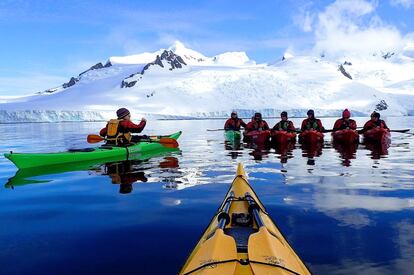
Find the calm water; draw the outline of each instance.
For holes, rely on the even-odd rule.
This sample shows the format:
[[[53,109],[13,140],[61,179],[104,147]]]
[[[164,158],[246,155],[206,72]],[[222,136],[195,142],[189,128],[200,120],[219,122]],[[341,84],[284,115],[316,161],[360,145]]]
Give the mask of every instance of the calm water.
[[[272,217],[295,249],[315,274],[411,274],[414,267],[414,135],[393,133],[391,147],[369,149],[364,145],[340,151],[332,147],[328,134],[323,149],[309,152],[297,145],[291,150],[257,150],[242,147],[236,150],[224,143],[223,132],[205,130],[221,127],[225,121],[217,120],[200,121],[150,121],[146,134],[167,134],[179,130],[184,131],[180,141],[181,151],[157,156],[148,160],[97,166],[90,170],[38,175],[28,179],[18,176],[10,180],[14,186],[2,187],[16,174],[16,168],[2,156],[0,160],[0,274],[176,274],[213,216],[224,196],[234,176],[237,162],[244,163],[251,183]],[[85,140],[86,134],[97,132],[105,123],[63,123],[59,124],[36,124],[0,125],[0,152],[46,152],[77,148],[90,147]],[[397,129],[414,127],[414,118],[387,118],[390,128]],[[333,125],[333,119],[322,119],[327,129]],[[367,119],[357,118],[359,125]],[[274,124],[276,119],[268,119],[269,124]],[[294,120],[297,127],[300,120]]]

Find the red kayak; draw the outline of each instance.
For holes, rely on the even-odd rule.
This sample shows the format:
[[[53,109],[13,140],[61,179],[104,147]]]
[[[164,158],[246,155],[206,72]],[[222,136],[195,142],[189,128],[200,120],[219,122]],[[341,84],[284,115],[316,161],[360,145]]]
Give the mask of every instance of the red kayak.
[[[338,143],[358,143],[359,141],[359,135],[357,131],[356,130],[348,129],[343,129],[345,130],[340,130],[333,132],[332,133],[332,141]]]
[[[312,144],[324,142],[323,141],[324,134],[315,130],[306,130],[302,132],[301,132],[299,136],[299,142],[301,143]]]
[[[296,134],[295,132],[279,131],[272,131],[271,134],[271,139],[273,143],[278,144],[283,144],[296,141]]]
[[[388,129],[381,128],[377,127],[366,131],[363,135],[364,135],[364,140],[367,140],[368,142],[385,143],[390,143],[391,135]]]
[[[270,136],[270,132],[269,130],[265,130],[263,131],[256,131],[244,132],[244,141],[248,143],[263,144],[264,144],[269,140]]]

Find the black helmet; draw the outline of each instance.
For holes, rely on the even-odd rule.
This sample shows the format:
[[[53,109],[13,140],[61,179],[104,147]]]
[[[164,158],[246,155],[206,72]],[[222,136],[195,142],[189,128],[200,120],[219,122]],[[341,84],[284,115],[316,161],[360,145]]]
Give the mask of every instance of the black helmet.
[[[307,111],[307,115],[314,115],[314,110],[310,109]]]
[[[261,113],[257,112],[254,114],[255,119],[256,118],[260,118],[261,120],[262,116]]]
[[[281,112],[280,116],[283,117],[287,117],[288,115],[286,111],[282,111],[284,112]]]
[[[379,113],[375,111],[371,114],[371,117],[375,117],[380,118],[380,113]]]
[[[130,114],[130,111],[128,109],[124,108],[121,108],[116,111],[116,112],[118,119],[121,119],[125,117]]]

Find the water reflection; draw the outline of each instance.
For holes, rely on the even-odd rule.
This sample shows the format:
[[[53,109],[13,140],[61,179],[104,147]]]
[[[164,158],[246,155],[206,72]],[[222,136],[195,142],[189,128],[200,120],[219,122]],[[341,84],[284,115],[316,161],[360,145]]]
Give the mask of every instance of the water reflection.
[[[312,166],[316,165],[315,164],[315,157],[320,157],[322,154],[322,150],[324,146],[324,144],[319,142],[315,143],[302,143],[301,146],[302,152],[302,156],[305,158],[307,158],[307,160],[306,164]]]
[[[294,156],[292,153],[295,148],[295,143],[293,142],[289,142],[285,143],[281,143],[277,144],[274,143],[272,147],[275,149],[275,152],[280,160],[281,163],[287,163],[288,159],[290,159],[294,157]]]
[[[110,177],[113,184],[119,184],[119,193],[123,194],[127,194],[132,192],[134,183],[145,182],[149,181],[144,172],[150,168],[142,166],[143,161],[137,160],[129,160],[125,161],[116,163],[108,163],[101,167],[101,171],[94,171],[101,175],[106,175]],[[164,170],[168,168],[168,173],[170,173],[180,166],[177,157],[169,156],[164,158],[159,162],[158,166]],[[166,177],[164,173],[162,177],[164,180],[172,178],[170,176]],[[153,169],[155,168],[151,167]]]
[[[180,145],[182,152],[159,156],[140,162],[132,162],[132,167],[123,167],[120,161],[115,162],[118,168],[98,165],[85,169],[90,172],[56,174],[70,170],[48,167],[50,176],[39,170],[31,173],[20,171],[8,182],[21,193],[0,188],[0,220],[8,225],[0,229],[0,240],[9,240],[0,244],[5,248],[4,261],[17,261],[24,256],[26,265],[2,265],[6,268],[16,268],[14,274],[27,274],[35,265],[41,273],[57,273],[49,270],[52,265],[60,267],[70,258],[74,265],[63,265],[69,270],[66,274],[80,274],[92,266],[100,266],[100,274],[129,273],[137,268],[135,260],[139,257],[144,260],[138,264],[142,270],[153,270],[155,274],[173,274],[180,268],[214,212],[233,178],[237,162],[244,163],[251,183],[272,217],[315,274],[410,274],[414,260],[413,232],[414,228],[414,169],[414,137],[403,134],[393,133],[391,146],[383,150],[362,144],[351,147],[331,145],[329,136],[322,148],[303,147],[297,143],[286,147],[257,148],[240,143],[226,144],[222,132],[209,132],[204,129],[222,127],[223,121],[156,121],[150,124],[153,132],[183,130]],[[35,151],[57,151],[81,145],[91,128],[100,128],[91,123],[81,126],[44,124],[35,126],[2,125],[5,135],[0,137],[2,150]],[[0,174],[4,182],[15,173],[15,167],[3,158],[0,162]],[[388,125],[397,128],[413,127],[413,117],[403,118],[389,118]],[[123,173],[133,178],[131,194],[125,196],[119,195]],[[39,128],[48,128],[48,133],[57,133],[52,140],[33,140]],[[69,269],[86,263],[83,254],[76,258],[79,244],[85,245],[85,252],[91,265],[81,270]],[[20,184],[42,182],[65,183],[61,184],[41,184],[19,189]],[[45,251],[45,263],[40,265],[37,251]],[[160,257],[169,260],[168,264],[157,266],[156,259]],[[122,260],[124,272],[110,269]],[[108,242],[112,250],[106,255],[107,249],[96,249],[108,247]],[[329,125],[329,118],[323,118],[323,124]],[[130,234],[117,234],[121,230]],[[62,251],[58,256],[52,251]],[[14,136],[20,137],[17,141],[13,141]],[[100,236],[101,242],[94,236]],[[81,166],[78,171],[85,171]],[[95,209],[93,216],[90,209]]]
[[[351,164],[351,160],[356,158],[356,153],[359,145],[360,144],[356,142],[350,143],[333,142],[332,144],[335,149],[339,154],[342,160],[341,164],[344,166],[349,167]]]
[[[224,142],[224,146],[225,150],[229,151],[228,156],[229,156],[233,159],[237,159],[242,153],[241,151],[243,150],[243,143],[240,142],[240,139],[231,140],[227,140],[227,138]]]
[[[19,169],[13,177],[9,178],[4,187],[13,189],[17,186],[21,186],[29,184],[47,183],[53,181],[53,178],[49,179],[44,176],[59,174],[76,171],[91,171],[98,175],[107,175],[110,177],[113,184],[120,184],[120,193],[126,194],[132,192],[132,183],[139,181],[144,182],[148,181],[143,171],[154,168],[154,164],[149,167],[143,166],[149,159],[180,152],[179,148],[163,148],[156,151],[129,155],[129,160],[119,161],[119,158],[113,158],[110,162],[102,163],[102,160],[97,160],[59,165],[55,165],[31,168],[23,169]],[[158,167],[165,168],[178,167],[178,159],[174,157],[165,157],[159,162]]]
[[[388,148],[390,147],[390,143],[380,143],[370,142],[366,140],[364,142],[365,148],[369,150],[371,152],[370,154],[372,159],[378,159],[386,157],[388,154]]]

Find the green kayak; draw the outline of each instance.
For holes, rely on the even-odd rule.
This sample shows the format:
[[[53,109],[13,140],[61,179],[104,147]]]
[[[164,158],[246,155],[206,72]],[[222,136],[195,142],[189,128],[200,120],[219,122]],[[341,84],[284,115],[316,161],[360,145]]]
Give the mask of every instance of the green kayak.
[[[226,130],[225,133],[225,139],[230,142],[235,142],[240,141],[241,137],[241,132],[239,131],[230,130]]]
[[[109,163],[120,163],[126,161],[126,157],[110,157],[112,158],[100,159],[62,164],[58,164],[20,169],[16,173],[11,179],[10,177],[5,185],[6,188],[11,188],[24,185],[49,182],[50,180],[44,178],[40,179],[35,177],[65,173],[75,171],[82,171],[93,170]],[[164,147],[149,151],[145,151],[141,153],[129,154],[127,161],[145,161],[152,158],[168,155],[179,152],[179,148],[171,148]]]
[[[103,146],[82,151],[75,151],[51,153],[15,153],[11,152],[3,155],[15,164],[20,169],[53,165],[62,164],[85,162],[96,160],[101,160],[103,163],[105,160],[122,159],[128,159],[128,156],[133,154],[142,153],[159,150],[165,146],[161,144],[156,139],[149,141],[142,141],[136,144],[127,147]],[[181,131],[170,135],[156,137],[159,139],[162,137],[168,137],[176,140],[181,136]]]

